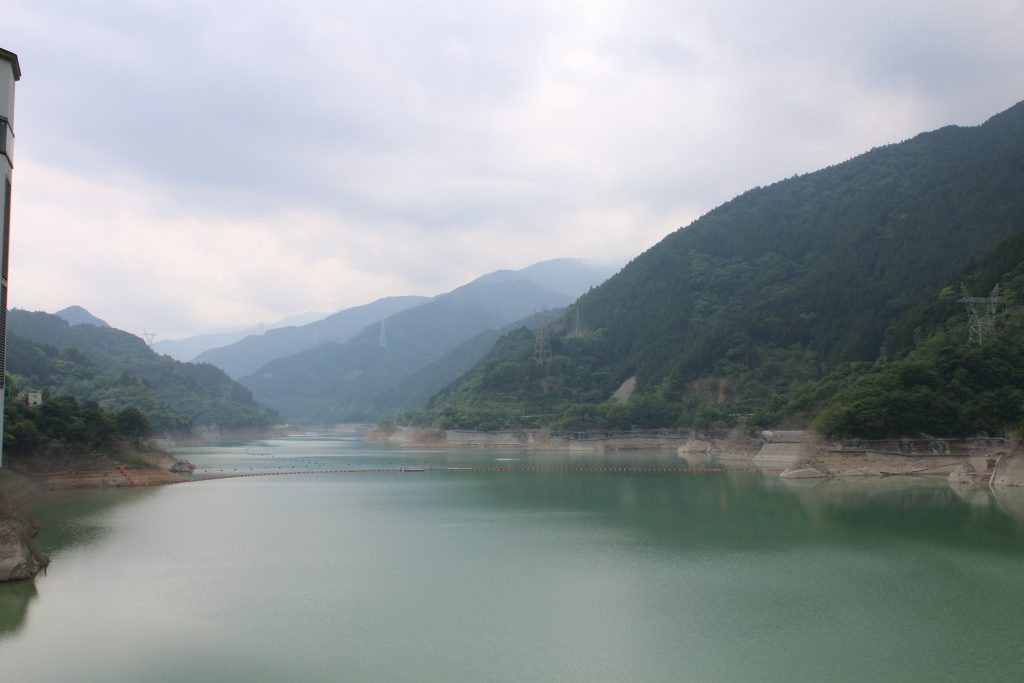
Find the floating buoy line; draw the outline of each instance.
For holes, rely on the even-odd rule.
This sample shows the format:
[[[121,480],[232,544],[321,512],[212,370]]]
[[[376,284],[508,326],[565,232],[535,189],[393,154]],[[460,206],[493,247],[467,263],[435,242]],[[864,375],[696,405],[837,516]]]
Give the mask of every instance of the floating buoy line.
[[[360,467],[236,472],[200,476],[179,483],[194,483],[227,479],[279,476],[338,474],[402,473],[422,473],[426,474],[449,473],[465,474],[470,473],[572,473],[576,474],[605,473],[695,474],[737,472],[779,472],[781,468],[733,467],[735,468],[711,467],[606,466],[602,467],[570,466],[518,466],[466,467],[393,466],[389,467]]]

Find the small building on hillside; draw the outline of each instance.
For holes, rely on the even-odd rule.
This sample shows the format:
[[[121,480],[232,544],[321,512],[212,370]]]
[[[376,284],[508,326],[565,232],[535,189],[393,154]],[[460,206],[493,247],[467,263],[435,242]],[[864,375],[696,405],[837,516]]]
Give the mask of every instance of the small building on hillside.
[[[43,402],[43,396],[42,392],[36,391],[30,391],[26,393],[25,400],[28,407],[33,407],[41,405]]]

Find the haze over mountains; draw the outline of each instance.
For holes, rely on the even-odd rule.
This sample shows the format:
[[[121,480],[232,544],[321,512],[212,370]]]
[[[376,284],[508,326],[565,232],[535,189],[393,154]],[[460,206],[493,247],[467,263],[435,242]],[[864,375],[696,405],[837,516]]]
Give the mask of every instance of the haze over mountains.
[[[10,370],[23,389],[47,387],[115,410],[132,403],[145,411],[159,431],[178,431],[199,425],[239,428],[271,424],[278,417],[256,402],[248,389],[231,381],[224,370],[238,374],[255,369],[245,380],[260,390],[265,405],[282,405],[288,418],[303,425],[374,419],[423,405],[429,397],[455,379],[485,353],[510,323],[534,325],[605,279],[611,270],[575,259],[553,259],[518,270],[495,271],[433,299],[419,296],[391,297],[354,307],[306,324],[270,330],[200,354],[195,362],[181,362],[154,352],[138,337],[112,328],[80,306],[71,306],[55,315],[12,311]],[[217,335],[198,335],[182,342],[200,345]]]
[[[326,314],[315,312],[309,312],[288,317],[276,322],[263,325],[256,325],[240,329],[200,334],[180,339],[166,339],[157,341],[152,345],[155,351],[168,355],[180,361],[191,361],[205,351],[234,343],[239,340],[249,336],[262,334],[268,331],[284,327],[302,325],[322,318]]]
[[[307,424],[329,424],[338,422],[375,420],[388,415],[406,402],[386,400],[382,396],[456,347],[486,330],[495,330],[541,310],[564,306],[606,277],[607,271],[575,259],[556,259],[515,271],[495,271],[429,301],[390,316],[344,343],[331,342],[269,363],[241,380],[260,400],[279,410],[285,419]],[[437,391],[455,377],[446,372],[438,372],[434,384],[420,391]]]
[[[298,326],[287,326],[267,331],[262,334],[252,334],[227,345],[207,350],[194,357],[195,362],[206,362],[216,365],[236,379],[251,373],[272,360],[290,355],[331,341],[342,342],[360,332],[367,326],[400,311],[429,301],[429,297],[406,296],[384,298],[368,304],[343,310],[324,318]]]

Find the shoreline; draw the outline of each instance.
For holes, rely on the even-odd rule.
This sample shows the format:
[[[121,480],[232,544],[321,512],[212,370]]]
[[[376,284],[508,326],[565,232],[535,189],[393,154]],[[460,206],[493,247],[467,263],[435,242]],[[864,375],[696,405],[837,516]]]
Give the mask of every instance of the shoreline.
[[[39,528],[23,514],[24,509],[42,493],[50,491],[158,486],[189,481],[183,474],[190,466],[164,451],[147,450],[130,452],[127,463],[103,454],[39,455],[8,458],[0,472],[0,582],[29,580],[49,565],[49,559],[35,541]]]
[[[984,437],[949,439],[938,438],[828,441],[813,432],[801,430],[764,430],[755,438],[738,429],[680,432],[661,430],[615,433],[561,433],[546,429],[495,431],[447,430],[402,426],[374,429],[366,435],[366,440],[383,442],[402,448],[501,448],[537,452],[600,453],[607,451],[654,450],[673,451],[691,467],[721,466],[726,469],[738,462],[752,463],[758,469],[777,472],[785,480],[848,477],[928,476],[945,478],[952,483],[998,486],[1024,486],[1024,448],[1005,439]]]
[[[35,541],[39,529],[21,514],[21,510],[39,495],[40,491],[38,484],[29,478],[8,469],[0,470],[0,583],[30,579],[49,565],[49,559]]]
[[[942,477],[952,485],[1024,487],[1024,449],[1004,439],[901,439],[873,442],[827,442],[819,436],[805,431],[764,431],[756,438],[737,429],[702,432],[680,432],[657,430],[610,433],[562,433],[544,429],[488,432],[400,427],[376,428],[365,434],[365,440],[387,443],[400,448],[445,448],[510,449],[539,453],[594,453],[662,450],[676,455],[686,469],[756,470],[774,474],[786,482],[838,479],[873,479],[895,476]],[[0,471],[0,582],[30,579],[49,564],[49,559],[34,541],[38,529],[20,512],[44,491],[161,486],[191,481],[191,465],[160,449],[133,451],[120,461],[103,454],[47,455],[11,457]]]

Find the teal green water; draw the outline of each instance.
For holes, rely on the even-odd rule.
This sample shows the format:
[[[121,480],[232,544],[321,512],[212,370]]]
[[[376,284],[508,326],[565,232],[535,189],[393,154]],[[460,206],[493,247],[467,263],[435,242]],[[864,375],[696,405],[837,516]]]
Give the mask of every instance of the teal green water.
[[[0,588],[0,681],[692,681],[1021,680],[1024,668],[1024,491],[954,490],[941,481],[900,478],[787,484],[773,475],[750,473],[572,473],[431,471],[327,474],[220,479],[155,489],[94,491],[49,497],[34,512],[54,561],[46,577]],[[411,465],[450,467],[543,464],[600,465],[638,462],[679,466],[676,456],[651,453],[598,457],[482,452],[397,452],[351,438],[297,438],[258,445],[232,444],[187,451],[201,475]]]

